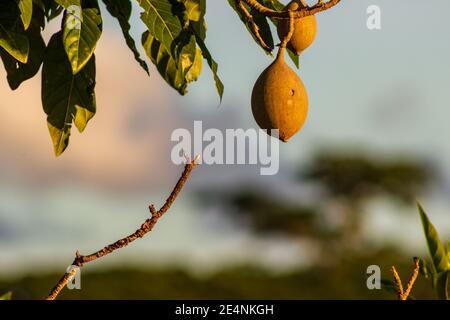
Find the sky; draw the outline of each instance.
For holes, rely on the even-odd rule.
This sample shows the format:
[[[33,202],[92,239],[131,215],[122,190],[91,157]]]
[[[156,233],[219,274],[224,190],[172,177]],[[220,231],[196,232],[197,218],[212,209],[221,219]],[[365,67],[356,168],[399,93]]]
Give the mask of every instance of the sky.
[[[16,92],[9,91],[4,70],[0,68],[0,126],[0,274],[19,274],[66,267],[76,250],[89,253],[135,230],[148,215],[148,203],[161,204],[173,186],[182,169],[170,162],[171,132],[178,128],[193,129],[193,120],[202,120],[205,128],[256,128],[250,109],[251,91],[256,78],[273,61],[254,42],[226,1],[208,0],[207,24],[208,28],[207,45],[219,65],[219,73],[225,85],[225,95],[220,105],[209,69],[205,62],[201,78],[189,88],[188,96],[182,97],[166,85],[152,65],[150,78],[141,70],[124,44],[118,24],[103,11],[105,23],[104,32],[97,48],[97,114],[83,134],[73,131],[69,148],[61,157],[55,159],[40,101],[40,76],[25,83]],[[179,264],[197,269],[207,269],[238,261],[258,261],[269,266],[287,267],[305,263],[310,258],[307,244],[279,239],[262,240],[255,238],[244,229],[229,223],[196,201],[195,190],[219,186],[242,190],[251,182],[268,188],[272,192],[304,192],[301,187],[293,188],[292,173],[309,160],[314,152],[323,148],[361,150],[380,158],[399,154],[427,159],[439,169],[442,180],[422,201],[441,232],[450,238],[450,127],[447,122],[450,117],[450,66],[449,1],[433,0],[435,10],[423,10],[423,0],[344,0],[337,7],[317,15],[318,35],[312,47],[301,57],[299,75],[307,88],[310,104],[306,126],[288,143],[280,146],[280,172],[275,176],[260,176],[256,166],[202,166],[194,172],[187,187],[166,218],[161,221],[149,237],[99,263],[99,267],[124,263]],[[424,250],[418,215],[398,215],[393,212],[409,210],[376,198],[367,207],[366,233],[374,242],[393,241],[415,252]],[[374,4],[381,8],[381,30],[371,31],[366,28],[367,7]],[[139,8],[135,7],[132,32],[138,40],[144,28],[138,17]],[[46,31],[46,39],[57,30],[59,21],[55,21]],[[398,224],[408,232],[396,233]]]

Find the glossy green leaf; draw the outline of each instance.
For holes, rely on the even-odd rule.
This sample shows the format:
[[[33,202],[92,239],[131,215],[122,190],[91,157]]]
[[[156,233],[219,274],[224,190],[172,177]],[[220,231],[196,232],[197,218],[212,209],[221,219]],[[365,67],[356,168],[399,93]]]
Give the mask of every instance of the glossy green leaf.
[[[271,49],[268,52],[261,44],[258,40],[253,32],[250,28],[246,17],[237,7],[235,0],[228,0],[229,4],[234,10],[237,14],[240,19],[244,24],[256,43],[269,55],[274,48],[274,43],[271,31],[266,17],[263,15],[252,9],[245,4],[244,5],[251,14],[253,18],[254,23],[258,26],[260,35],[264,41],[266,45]]]
[[[12,298],[12,292],[8,292],[8,293],[1,295],[0,296],[0,300],[11,300]]]
[[[38,7],[34,14],[32,21],[28,30],[24,34],[28,39],[30,45],[30,49],[27,63],[25,64],[19,62],[0,48],[0,53],[5,69],[7,72],[7,80],[12,90],[17,89],[21,83],[35,76],[39,70],[43,60],[46,45],[41,35],[41,29],[45,24],[43,12]]]
[[[176,8],[172,3],[175,1],[165,0],[136,0],[144,11],[141,14],[141,18],[147,27],[150,35],[164,47],[165,52],[171,56],[171,57],[176,59],[176,51],[179,50],[177,40],[182,31],[182,27],[181,22],[176,13]]]
[[[102,21],[99,9],[94,7],[82,8],[75,6],[71,6],[67,11],[64,19],[63,36],[63,41],[65,50],[71,64],[73,74],[77,74],[88,62],[94,53],[97,43],[100,38],[102,31]]]
[[[186,74],[185,78],[188,83],[195,81],[196,81],[201,73],[202,69],[202,56],[201,49],[200,51],[197,47],[196,50],[194,60],[192,66],[191,66]]]
[[[427,261],[419,258],[417,258],[419,261],[419,273],[424,277],[427,279],[429,278],[432,272],[432,271],[429,266]]]
[[[189,22],[190,26],[201,39],[205,40],[206,38],[206,33],[207,29],[206,24],[204,17],[206,13],[206,0],[193,0],[198,3],[199,9],[201,14],[200,15],[199,19],[196,21],[191,19]]]
[[[47,19],[47,21],[49,21],[56,17],[60,15],[64,8],[57,2],[59,1],[51,0],[33,0],[34,4],[38,6],[44,13],[44,14]]]
[[[218,65],[216,61],[214,60],[205,43],[203,38],[194,30],[195,38],[196,36],[196,41],[200,49],[203,56],[206,60],[209,66],[213,73],[213,77],[215,82],[216,88],[219,95],[220,101],[222,101],[224,90],[224,86],[218,74]]]
[[[142,44],[148,56],[155,65],[160,74],[170,86],[177,90],[180,94],[184,95],[187,91],[186,91],[188,83],[196,80],[201,70],[201,61],[199,67],[198,58],[198,52],[196,45],[195,38],[190,34],[186,33],[186,35],[189,39],[188,44],[183,46],[182,52],[178,55],[179,59],[174,59],[160,42],[147,31],[142,35]]]
[[[288,50],[286,50],[290,58],[293,62],[297,69],[300,67],[299,60],[299,56],[293,52],[293,51],[288,48],[286,49]]]
[[[33,11],[33,1],[31,0],[19,0],[18,5],[21,13],[20,16],[25,30],[27,30],[30,25],[32,17]]]
[[[425,260],[418,258],[417,258],[419,261],[419,273],[427,279],[431,277],[433,272],[433,268],[430,267],[428,262]]]
[[[433,264],[435,271],[439,273],[450,270],[449,260],[448,260],[445,248],[444,247],[435,228],[428,218],[428,217],[423,209],[419,203],[418,208],[422,223],[425,236],[429,251]]]
[[[450,242],[447,242],[446,246],[447,258],[449,262],[450,260]]]
[[[20,20],[20,11],[18,6],[16,2],[11,0],[6,1],[2,0],[0,2],[0,25],[7,30],[14,31],[15,31]]]
[[[215,60],[214,60],[205,43],[206,35],[206,23],[204,17],[206,13],[206,0],[195,0],[198,2],[201,13],[200,19],[197,21],[191,21],[189,27],[192,32],[195,36],[196,41],[198,46],[201,50],[201,53],[207,62],[213,73],[213,77],[215,82],[216,88],[219,95],[220,101],[222,101],[224,89],[224,86],[218,74],[218,65]]]
[[[202,9],[202,1],[204,4],[204,1],[200,0],[183,0],[186,12],[186,17],[188,20],[197,22],[203,19],[204,13],[204,9]]]
[[[28,38],[22,34],[16,32],[10,31],[5,28],[0,24],[0,47],[4,49],[8,53],[18,61],[22,63],[27,63],[29,51],[29,45]]]
[[[81,7],[81,0],[56,0],[54,1],[63,7],[63,8],[68,9],[72,6]]]
[[[47,48],[44,60],[42,75],[42,101],[44,110],[47,115],[48,128],[53,142],[54,151],[57,156],[61,154],[68,146],[72,123],[73,122],[81,133],[84,130],[88,122],[94,115],[96,111],[95,88],[95,58],[94,54],[84,68],[74,76],[71,71],[71,65],[67,58],[63,45],[62,38],[62,33],[61,31],[52,36]]]
[[[108,11],[111,15],[117,19],[121,27],[123,35],[127,44],[129,48],[133,53],[135,59],[139,64],[148,74],[149,70],[147,65],[145,61],[141,59],[134,40],[130,34],[130,29],[131,27],[129,21],[131,16],[132,10],[131,0],[119,0],[121,1],[113,0],[103,0],[106,6]]]

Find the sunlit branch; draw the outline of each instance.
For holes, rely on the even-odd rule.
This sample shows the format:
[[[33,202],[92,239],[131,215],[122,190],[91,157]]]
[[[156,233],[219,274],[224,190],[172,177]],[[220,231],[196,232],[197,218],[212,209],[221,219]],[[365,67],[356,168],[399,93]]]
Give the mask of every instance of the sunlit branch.
[[[144,237],[147,233],[151,231],[158,221],[169,209],[176,199],[189,177],[192,171],[197,165],[196,159],[188,162],[185,166],[182,174],[163,206],[158,210],[155,209],[154,205],[150,205],[149,208],[151,215],[136,231],[128,236],[117,241],[92,254],[84,256],[77,251],[76,256],[71,265],[81,268],[85,264],[105,256],[117,250],[126,246],[137,239]],[[57,283],[46,298],[48,300],[54,300],[60,293],[63,289],[75,275],[77,271],[77,268],[72,268],[70,272],[64,274]]]

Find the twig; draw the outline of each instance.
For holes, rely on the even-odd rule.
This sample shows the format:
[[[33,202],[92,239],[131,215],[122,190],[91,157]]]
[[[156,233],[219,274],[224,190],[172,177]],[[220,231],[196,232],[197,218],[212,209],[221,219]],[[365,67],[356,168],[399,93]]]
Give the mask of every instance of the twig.
[[[415,258],[414,260],[415,266],[413,271],[408,282],[407,287],[404,293],[404,299],[402,300],[406,300],[410,294],[411,291],[418,276],[420,267],[419,260],[420,259]]]
[[[245,17],[249,27],[251,31],[265,51],[271,52],[272,50],[266,43],[259,32],[260,30],[257,24],[255,23],[252,15],[247,9],[243,3],[242,0],[235,0],[236,5],[237,7],[242,13]]]
[[[140,228],[130,235],[115,242],[92,254],[84,256],[77,251],[76,256],[71,265],[81,268],[85,264],[107,255],[118,249],[122,248],[134,241],[145,236],[149,232],[151,231],[158,221],[169,209],[176,199],[178,195],[188,179],[190,174],[197,164],[197,159],[189,161],[185,166],[182,174],[163,206],[158,210],[156,210],[153,204],[148,207],[152,216],[144,221]],[[50,292],[46,299],[47,300],[54,300],[59,295],[62,290],[77,272],[77,268],[73,268],[69,273],[65,273]]]
[[[338,4],[341,0],[330,0],[326,2],[319,0],[316,5],[300,8],[294,11],[294,18],[302,18],[306,16],[313,15],[331,8]],[[242,0],[246,3],[252,8],[262,14],[268,17],[276,18],[281,19],[289,19],[289,11],[286,10],[282,11],[277,11],[266,7],[261,4],[256,0]]]
[[[395,284],[396,283],[398,291],[398,299],[401,300],[407,300],[412,290],[419,273],[419,267],[420,269],[419,261],[416,257],[414,260],[415,266],[407,284],[406,290],[403,289],[403,287],[402,282],[398,273],[394,265],[391,267],[391,271],[393,275],[394,279]]]
[[[401,279],[394,265],[391,268],[391,272],[393,276],[395,284],[397,285],[398,299],[401,300],[404,293],[404,291]]]

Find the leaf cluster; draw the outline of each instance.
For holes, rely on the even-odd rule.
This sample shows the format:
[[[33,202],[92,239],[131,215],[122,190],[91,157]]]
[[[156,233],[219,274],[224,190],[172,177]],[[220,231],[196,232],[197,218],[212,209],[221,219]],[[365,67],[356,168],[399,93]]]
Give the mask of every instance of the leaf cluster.
[[[224,86],[218,75],[218,66],[205,44],[207,30],[205,18],[206,10],[206,0],[103,0],[104,7],[99,0],[2,0],[0,4],[0,57],[6,70],[8,83],[12,90],[16,90],[23,82],[35,76],[42,66],[42,103],[56,156],[62,154],[68,146],[73,124],[82,133],[96,112],[96,63],[95,50],[103,31],[102,9],[106,6],[106,11],[118,21],[126,43],[138,64],[149,74],[149,67],[141,54],[131,33],[133,2],[140,7],[140,19],[147,29],[141,36],[143,50],[167,84],[183,95],[187,92],[188,84],[198,79],[202,69],[203,58],[212,70],[215,83],[220,99],[222,99]],[[48,43],[43,40],[42,33],[49,21],[61,16],[61,29],[52,36]]]

